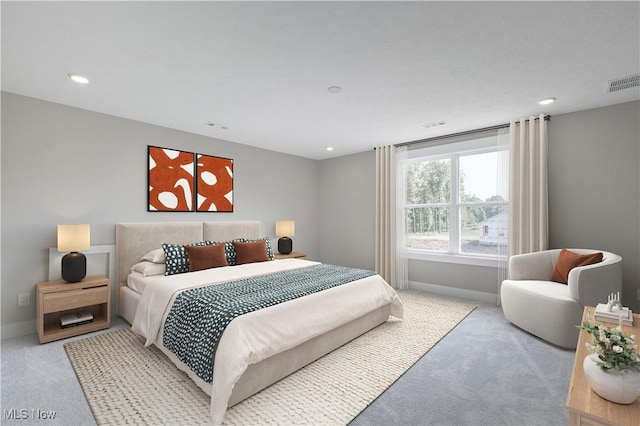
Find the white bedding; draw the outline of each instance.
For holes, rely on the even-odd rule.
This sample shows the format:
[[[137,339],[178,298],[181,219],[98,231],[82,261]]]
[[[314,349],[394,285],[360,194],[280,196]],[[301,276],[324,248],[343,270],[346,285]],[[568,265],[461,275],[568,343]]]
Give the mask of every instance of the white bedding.
[[[212,385],[207,384],[188,370],[190,377],[211,396],[211,414],[214,424],[221,424],[234,386],[248,366],[294,347],[308,340],[354,320],[387,304],[391,304],[391,315],[402,318],[402,304],[397,294],[379,275],[375,275],[284,303],[237,317],[227,327],[221,338],[216,352]],[[145,286],[132,327],[135,332],[146,338],[146,345],[154,344],[162,348],[162,325],[172,303],[179,291],[190,288],[219,283],[255,275],[310,266],[319,263],[300,259],[284,259],[275,261],[255,263],[212,269],[177,275],[145,277]],[[183,363],[176,362],[176,356],[169,356],[179,368],[186,369]]]
[[[136,292],[142,294],[147,286],[153,282],[155,277],[156,278],[160,276],[145,276],[141,273],[133,271],[127,276],[127,286]]]

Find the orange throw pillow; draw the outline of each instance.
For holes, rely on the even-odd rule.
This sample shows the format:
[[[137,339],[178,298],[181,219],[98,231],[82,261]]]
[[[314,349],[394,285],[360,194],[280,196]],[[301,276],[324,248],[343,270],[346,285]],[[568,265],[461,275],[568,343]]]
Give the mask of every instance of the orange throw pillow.
[[[236,264],[238,265],[248,263],[268,261],[269,259],[267,253],[265,239],[260,241],[250,242],[233,242],[236,253]]]
[[[186,251],[189,261],[189,272],[219,267],[228,265],[225,254],[225,243],[220,244],[201,246],[184,246],[184,250]]]
[[[554,281],[565,284],[568,284],[568,276],[571,269],[580,266],[584,266],[601,262],[603,259],[603,253],[596,253],[583,255],[564,249],[562,249],[559,255],[554,268],[551,279]]]

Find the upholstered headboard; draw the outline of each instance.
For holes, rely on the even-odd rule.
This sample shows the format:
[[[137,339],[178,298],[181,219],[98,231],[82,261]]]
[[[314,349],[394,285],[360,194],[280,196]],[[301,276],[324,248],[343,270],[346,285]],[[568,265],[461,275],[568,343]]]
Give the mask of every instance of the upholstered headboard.
[[[116,279],[118,289],[126,284],[126,280],[132,266],[140,261],[141,257],[149,251],[160,248],[162,243],[187,244],[204,240],[221,241],[226,241],[236,238],[261,238],[261,225],[259,221],[222,221],[218,222],[160,222],[122,223],[116,224]]]

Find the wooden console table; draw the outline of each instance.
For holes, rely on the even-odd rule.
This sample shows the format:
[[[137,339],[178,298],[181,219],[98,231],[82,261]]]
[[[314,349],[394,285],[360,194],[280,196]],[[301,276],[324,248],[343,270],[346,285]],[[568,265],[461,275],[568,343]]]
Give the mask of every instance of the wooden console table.
[[[640,398],[632,404],[626,405],[612,403],[602,398],[592,391],[583,372],[583,360],[589,353],[584,343],[591,342],[592,337],[585,331],[580,331],[566,405],[569,412],[569,425],[607,426],[614,425],[640,425]],[[634,314],[633,326],[623,326],[623,332],[628,335],[636,335],[640,339],[640,315]],[[582,322],[586,321],[589,314],[594,322],[595,307],[585,307],[583,314]],[[604,323],[613,328],[618,324]]]

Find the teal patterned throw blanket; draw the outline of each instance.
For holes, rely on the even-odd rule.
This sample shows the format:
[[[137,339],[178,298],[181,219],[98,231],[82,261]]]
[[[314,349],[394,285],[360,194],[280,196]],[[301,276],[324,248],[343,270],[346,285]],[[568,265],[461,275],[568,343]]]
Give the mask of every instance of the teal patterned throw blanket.
[[[303,268],[272,273],[183,291],[177,297],[171,308],[164,325],[163,344],[203,380],[208,383],[212,383],[214,353],[220,338],[227,325],[238,316],[360,279],[375,275],[373,271],[330,265],[321,264]]]

